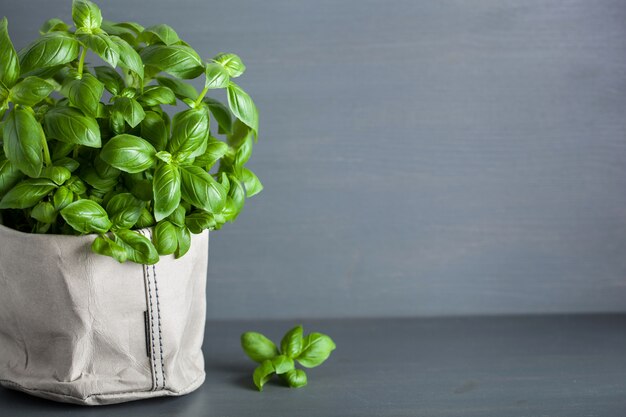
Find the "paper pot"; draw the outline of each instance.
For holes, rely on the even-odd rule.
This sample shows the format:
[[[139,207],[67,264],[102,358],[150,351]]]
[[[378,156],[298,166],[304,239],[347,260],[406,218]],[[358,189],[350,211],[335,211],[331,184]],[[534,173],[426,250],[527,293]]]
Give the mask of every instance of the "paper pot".
[[[128,263],[121,264],[110,258],[92,253],[90,247],[94,237],[27,234],[0,226],[0,385],[52,400],[89,405],[109,404],[153,397],[187,394],[200,386],[205,379],[204,362],[201,347],[203,341],[206,305],[205,292],[209,236],[208,231],[193,237],[190,251],[180,259],[165,255],[154,267]]]

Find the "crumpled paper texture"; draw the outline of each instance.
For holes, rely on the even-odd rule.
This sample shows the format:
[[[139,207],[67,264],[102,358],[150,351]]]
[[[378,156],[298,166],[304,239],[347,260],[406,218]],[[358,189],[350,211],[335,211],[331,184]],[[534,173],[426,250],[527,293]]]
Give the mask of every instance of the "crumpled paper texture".
[[[94,237],[26,234],[0,225],[0,385],[57,401],[89,405],[109,404],[167,395],[182,395],[193,391],[203,383],[205,375],[202,351],[206,306],[205,292],[208,255],[209,232],[193,235],[191,249],[184,257],[163,256],[155,267],[128,263],[121,264],[110,258],[92,253],[90,246]]]

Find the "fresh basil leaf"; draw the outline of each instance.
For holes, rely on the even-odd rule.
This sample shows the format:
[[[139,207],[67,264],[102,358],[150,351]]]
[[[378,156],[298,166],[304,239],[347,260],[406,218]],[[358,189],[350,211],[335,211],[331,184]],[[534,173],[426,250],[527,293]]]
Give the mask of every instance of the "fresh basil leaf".
[[[9,115],[3,126],[3,146],[6,157],[12,164],[15,167],[27,175],[34,178],[38,177],[41,172],[43,165],[43,142],[45,138],[41,125],[37,121],[33,113],[29,108],[16,107]]]
[[[97,148],[102,147],[99,125],[95,119],[84,115],[80,110],[69,107],[60,106],[49,110],[44,117],[44,124],[46,133],[48,138],[53,138],[63,142]]]
[[[151,111],[147,111],[143,120],[142,121],[140,126],[141,136],[153,145],[157,151],[161,151],[166,148],[169,134],[169,130],[166,126],[165,122],[159,114]]]
[[[116,179],[120,176],[121,172],[120,170],[114,167],[107,163],[98,155],[94,159],[93,165],[97,174],[102,178],[107,179]]]
[[[66,185],[71,191],[80,196],[84,195],[86,193],[87,189],[87,188],[84,182],[78,177],[74,175],[70,178],[66,184]]]
[[[40,222],[48,224],[56,222],[56,212],[55,208],[52,203],[40,201],[32,210],[31,213],[31,217]]]
[[[71,158],[67,157],[61,157],[63,158],[55,159],[53,163],[57,166],[63,167],[70,171],[70,172],[74,172],[80,165],[77,161]]]
[[[68,25],[60,19],[56,18],[53,18],[46,21],[41,27],[39,31],[41,35],[43,35],[52,32],[69,32],[69,25]]]
[[[217,63],[223,66],[228,72],[230,76],[234,78],[240,76],[245,72],[246,68],[241,59],[237,55],[230,53],[221,53],[212,59]]]
[[[209,229],[215,227],[215,220],[212,214],[202,211],[198,211],[190,214],[185,218],[185,223],[191,233],[196,234],[202,233],[204,230]]]
[[[149,168],[154,164],[156,151],[150,143],[139,137],[127,134],[122,134],[114,137],[107,142],[102,149],[100,156],[108,164],[125,172],[132,173],[138,173],[144,171]]]
[[[141,58],[139,54],[128,42],[121,38],[116,36],[110,36],[111,39],[117,47],[119,52],[119,60],[118,64],[122,67],[135,73],[140,79],[144,79],[144,66]]]
[[[226,199],[226,193],[223,187],[218,183],[202,168],[195,166],[180,166],[181,180],[181,194],[183,199],[194,206],[202,209],[210,213],[218,213],[223,209]]]
[[[303,327],[299,325],[293,328],[286,333],[281,342],[281,353],[291,358],[295,358],[302,352],[303,346]]]
[[[75,230],[83,234],[92,233],[104,233],[108,231],[112,225],[104,208],[94,201],[86,199],[81,199],[70,204],[60,211],[61,215],[67,223]]]
[[[99,81],[103,83],[105,88],[112,94],[117,95],[126,87],[124,81],[119,73],[114,69],[110,67],[106,66],[96,66],[94,69],[97,77]]]
[[[39,177],[42,178],[46,178],[52,180],[55,184],[60,185],[64,184],[68,180],[69,180],[71,176],[71,172],[66,168],[62,166],[49,166],[44,168],[43,168]]]
[[[174,117],[172,123],[172,135],[168,145],[168,150],[179,160],[183,160],[188,157],[195,151],[202,146],[203,142],[206,142],[209,132],[209,118],[207,110],[203,108],[191,108],[178,113]]]
[[[74,201],[74,194],[69,188],[65,186],[60,186],[55,192],[53,196],[53,202],[55,207],[58,212]]]
[[[237,149],[250,138],[254,138],[254,132],[246,125],[238,119],[235,119],[233,123],[232,132],[227,135],[227,142],[232,148]]]
[[[62,32],[52,32],[41,37],[19,53],[21,69],[21,74],[25,75],[40,69],[49,67],[53,67],[73,61],[78,57],[80,49],[79,42],[70,35]]]
[[[186,211],[185,207],[183,205],[179,205],[168,217],[168,220],[178,227],[183,227],[186,225],[185,221]]]
[[[125,262],[128,258],[125,247],[117,243],[104,235],[96,237],[91,247],[94,252],[103,255],[111,257],[121,263]]]
[[[139,173],[137,174],[131,174],[123,176],[124,180],[124,184],[131,193],[137,198],[143,201],[147,202],[153,200],[152,180],[145,179],[143,173]]]
[[[240,145],[235,154],[234,164],[237,168],[241,168],[245,164],[247,163],[252,153],[253,147],[253,140],[250,134],[244,142]]]
[[[308,368],[312,368],[320,365],[328,358],[333,350],[335,350],[336,346],[332,339],[328,336],[320,333],[312,333],[304,337],[302,350],[296,359],[301,365]]]
[[[246,191],[246,195],[248,198],[253,196],[261,192],[264,188],[262,184],[256,175],[250,170],[244,167],[242,170],[242,180],[244,184]]]
[[[72,7],[72,18],[77,28],[83,28],[92,30],[95,29],[100,28],[102,21],[102,17],[101,12],[98,6],[92,2],[87,0],[73,0]]]
[[[20,76],[20,66],[17,54],[8,33],[8,22],[5,16],[0,21],[0,83],[4,84],[7,88],[11,88]]]
[[[27,106],[33,106],[45,98],[54,90],[54,86],[48,82],[40,78],[33,76],[29,76],[24,79],[12,87],[10,91],[9,100],[16,104]]]
[[[180,39],[174,29],[169,26],[165,24],[159,24],[147,28],[139,35],[138,40],[140,42],[144,42],[148,45],[159,43],[167,45],[173,45],[179,43]]]
[[[177,167],[170,164],[162,163],[158,163],[154,175],[153,184],[154,206],[154,213],[156,221],[160,221],[170,215],[179,205],[181,197],[181,179],[179,171]]]
[[[303,387],[307,385],[307,378],[306,374],[303,370],[297,369],[292,370],[283,375],[285,380],[286,380],[289,387],[294,388],[298,388]]]
[[[144,202],[136,198],[130,193],[121,193],[113,196],[108,202],[106,206],[106,210],[115,228],[120,229],[130,229],[136,224],[140,217],[145,206]]]
[[[211,113],[217,122],[222,132],[229,134],[231,133],[233,128],[233,124],[230,111],[226,106],[217,100],[209,97],[204,97],[203,101],[206,103]]]
[[[112,35],[117,35],[122,32],[113,33],[117,30],[126,30],[132,32],[135,38],[137,36],[144,30],[143,26],[135,22],[128,22],[130,21],[116,23],[111,21],[103,20],[103,24],[101,27],[108,33]],[[113,29],[110,31],[106,29]],[[106,28],[104,27],[106,23]]]
[[[45,179],[26,179],[28,180],[21,181],[6,193],[0,202],[0,209],[23,209],[32,207],[40,201],[44,197],[57,187],[52,181]]]
[[[141,51],[140,55],[145,65],[170,74],[176,77],[184,79],[190,79],[198,77],[204,71],[204,67],[200,58],[196,52],[189,47],[182,45],[151,45]]]
[[[116,67],[120,58],[120,53],[117,45],[104,31],[99,33],[90,33],[78,35],[78,40],[88,48],[94,52],[106,62],[113,67]]]
[[[169,88],[161,86],[147,86],[144,90],[143,94],[137,100],[144,105],[152,107],[153,106],[165,104],[172,105],[176,105],[176,97],[173,92]]]
[[[263,391],[263,386],[267,383],[275,371],[272,363],[269,359],[261,363],[255,370],[253,374],[253,381],[259,391]]]
[[[158,84],[168,88],[173,91],[177,98],[181,99],[186,98],[194,100],[198,97],[199,94],[195,88],[190,84],[184,82],[180,80],[167,77],[160,76],[155,78]]]
[[[272,364],[275,370],[275,373],[279,375],[284,374],[294,369],[294,363],[293,359],[284,355],[280,355],[271,359]]]
[[[234,221],[237,217],[243,208],[245,201],[245,190],[242,184],[238,179],[233,176],[230,179],[230,187],[225,207],[223,213],[227,221]]]
[[[200,166],[208,170],[221,158],[227,153],[228,149],[228,145],[214,138],[210,138],[210,139],[203,154],[195,158],[194,165]]]
[[[177,227],[176,229],[177,235],[178,247],[175,253],[175,258],[180,258],[186,254],[189,250],[191,245],[191,235],[189,230],[185,227]]]
[[[141,214],[136,224],[136,228],[145,228],[152,227],[155,223],[156,222],[150,211],[145,208],[141,210]]]
[[[116,113],[120,115],[132,128],[136,127],[145,117],[145,113],[141,105],[134,98],[122,97],[118,97],[115,101],[112,107],[112,113]]]
[[[246,332],[241,335],[241,345],[245,353],[254,361],[260,363],[272,359],[280,354],[275,344],[261,333],[255,332]]]
[[[205,69],[205,88],[211,89],[215,89],[224,88],[228,87],[230,81],[230,77],[228,72],[222,65],[215,63],[207,63]]]
[[[177,229],[170,221],[163,220],[158,223],[154,229],[153,240],[155,247],[160,255],[170,255],[174,253],[178,247]]]
[[[231,81],[227,89],[228,93],[228,103],[231,110],[234,115],[253,130],[256,136],[258,133],[258,112],[254,103],[248,94],[236,84]]]
[[[16,185],[23,176],[23,174],[7,159],[0,158],[0,198],[2,198],[6,192]]]
[[[157,250],[149,239],[140,233],[128,230],[118,230],[113,233],[115,242],[125,248],[129,260],[136,263],[151,265],[157,263],[159,259],[159,256]]]
[[[76,107],[83,111],[87,116],[95,117],[98,113],[101,98],[104,92],[104,84],[91,74],[85,72],[80,79],[70,79],[63,87],[63,91],[67,96],[72,106]]]

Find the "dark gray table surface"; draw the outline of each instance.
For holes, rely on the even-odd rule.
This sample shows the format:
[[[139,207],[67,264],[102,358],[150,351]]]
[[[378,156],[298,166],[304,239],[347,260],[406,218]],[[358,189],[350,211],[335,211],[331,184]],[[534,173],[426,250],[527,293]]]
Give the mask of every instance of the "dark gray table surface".
[[[198,391],[182,398],[168,398],[95,408],[59,404],[0,388],[0,416],[7,416],[200,416],[235,417],[378,416],[507,416],[626,417],[626,315],[588,315],[583,316],[555,316],[342,320],[304,320],[305,330],[325,332],[335,339],[339,348],[323,366],[308,371],[310,385],[301,389],[290,389],[271,382],[262,393],[255,391],[250,378],[255,365],[245,357],[239,348],[239,333],[248,330],[262,331],[273,339],[279,339],[292,322],[208,322],[205,342],[207,381]]]

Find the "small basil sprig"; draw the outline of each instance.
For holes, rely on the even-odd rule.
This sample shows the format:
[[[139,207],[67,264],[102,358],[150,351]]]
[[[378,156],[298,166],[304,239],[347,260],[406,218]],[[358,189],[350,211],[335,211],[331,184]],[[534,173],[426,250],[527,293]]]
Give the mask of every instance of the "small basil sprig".
[[[303,334],[303,327],[298,325],[287,332],[281,341],[280,349],[268,338],[257,332],[247,332],[241,335],[241,344],[244,351],[252,360],[260,364],[253,373],[253,381],[260,392],[274,374],[278,375],[289,387],[298,388],[307,385],[307,375],[303,370],[295,368],[295,361],[306,368],[317,367],[326,361],[336,346],[332,339],[328,336],[320,333],[311,333],[305,336]]]
[[[258,135],[258,111],[250,96],[232,80],[245,73],[246,67],[237,54],[221,53],[206,61],[168,25],[159,24],[145,28],[134,22],[112,22],[103,18],[100,8],[90,0],[72,0],[72,26],[56,18],[43,23],[40,37],[20,51],[16,51],[9,36],[7,18],[0,19],[0,216],[5,225],[24,232],[66,234],[94,234],[93,251],[117,260],[151,264],[159,261],[159,255],[183,256],[191,246],[191,234],[218,229],[237,218],[247,199],[259,193],[263,187],[257,176],[246,167]],[[204,89],[199,93],[186,79],[204,77]],[[223,89],[228,100],[225,104],[207,95],[218,89]],[[86,61],[87,52],[95,53],[101,64],[91,68]],[[187,106],[172,115],[163,106]],[[153,228],[152,234],[138,233],[142,228]]]

